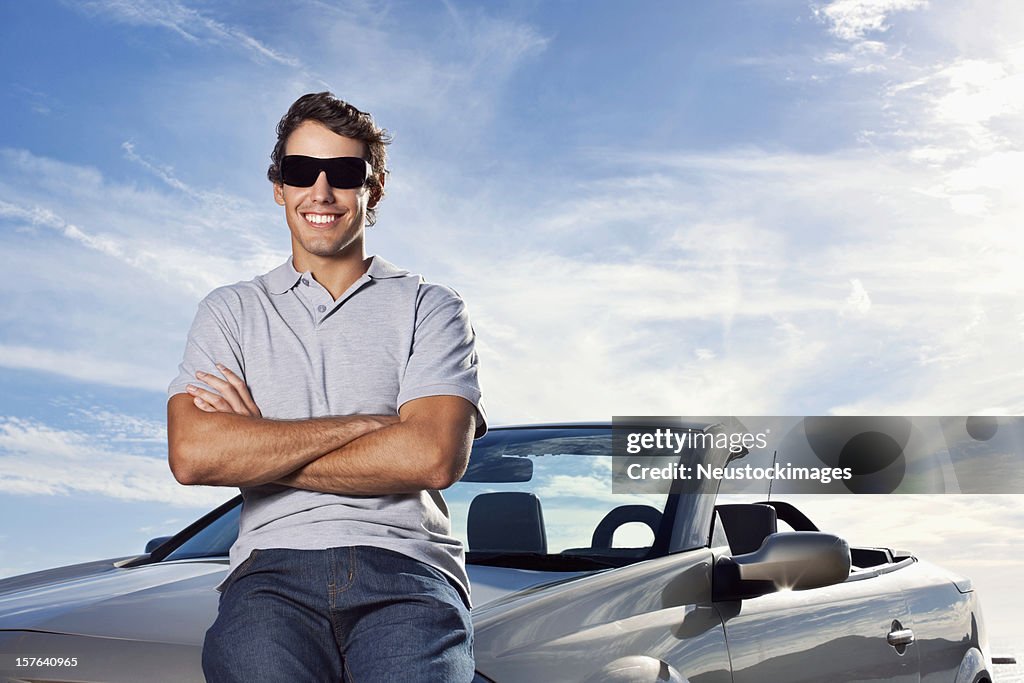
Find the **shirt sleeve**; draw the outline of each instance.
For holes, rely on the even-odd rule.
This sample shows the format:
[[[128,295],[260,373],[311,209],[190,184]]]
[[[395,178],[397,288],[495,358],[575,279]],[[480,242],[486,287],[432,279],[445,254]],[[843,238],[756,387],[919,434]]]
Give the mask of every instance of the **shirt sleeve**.
[[[199,381],[195,375],[196,371],[202,371],[217,376],[222,376],[215,363],[220,363],[234,372],[241,378],[245,379],[237,322],[227,306],[215,291],[200,303],[188,335],[182,361],[178,367],[178,375],[168,386],[168,397],[181,393],[186,393],[186,385],[192,384],[212,390],[209,386]]]
[[[408,401],[423,397],[445,395],[460,396],[474,405],[477,411],[477,427],[474,439],[486,434],[487,424],[478,377],[478,360],[475,348],[475,335],[464,303],[457,293],[439,285],[422,283],[417,298],[416,320],[411,351],[402,380],[397,400],[398,408]]]

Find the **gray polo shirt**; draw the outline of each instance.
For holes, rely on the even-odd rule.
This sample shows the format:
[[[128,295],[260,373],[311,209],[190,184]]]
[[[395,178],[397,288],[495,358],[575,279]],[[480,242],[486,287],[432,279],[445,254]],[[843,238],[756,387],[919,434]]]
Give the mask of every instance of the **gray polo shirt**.
[[[474,334],[462,299],[449,287],[428,283],[374,255],[367,272],[336,300],[308,273],[297,273],[290,259],[266,275],[214,290],[199,305],[177,376],[168,388],[169,395],[185,392],[198,370],[219,375],[214,364],[220,362],[243,378],[264,418],[293,419],[360,414],[396,415],[406,401],[434,395],[462,396],[478,408],[478,438],[487,430],[478,381]],[[373,496],[328,494],[271,484],[241,489],[244,498],[239,537],[230,550],[231,571],[256,548],[320,549],[343,546],[368,545],[396,551],[436,567],[454,579],[469,604],[469,587],[461,542],[451,535],[449,511],[439,491]]]

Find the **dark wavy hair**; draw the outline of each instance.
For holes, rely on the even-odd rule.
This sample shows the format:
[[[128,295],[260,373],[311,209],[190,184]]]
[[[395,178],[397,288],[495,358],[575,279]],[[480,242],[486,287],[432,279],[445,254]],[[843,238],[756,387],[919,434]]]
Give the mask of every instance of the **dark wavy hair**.
[[[290,134],[304,121],[310,120],[319,122],[337,134],[364,142],[367,150],[367,160],[373,169],[367,183],[372,197],[378,202],[384,197],[384,189],[378,175],[388,173],[386,146],[391,143],[391,136],[386,130],[377,126],[370,114],[361,111],[327,91],[303,95],[295,101],[277,125],[277,141],[271,156],[271,163],[267,174],[270,181],[276,184],[282,184],[280,165],[285,153],[285,145]],[[367,208],[366,224],[370,226],[376,223],[376,208]]]

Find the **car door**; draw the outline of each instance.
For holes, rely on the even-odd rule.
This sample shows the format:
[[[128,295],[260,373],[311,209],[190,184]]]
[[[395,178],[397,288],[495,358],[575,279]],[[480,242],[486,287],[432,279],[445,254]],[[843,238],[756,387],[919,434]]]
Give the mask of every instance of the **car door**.
[[[909,620],[909,609],[894,572],[856,571],[846,582],[828,587],[802,591],[782,591],[740,601],[719,604],[725,626],[735,683],[762,683],[766,681],[790,683],[876,681],[882,680],[909,683],[919,681],[918,649],[913,646],[890,645],[890,634],[902,631]]]
[[[914,646],[918,651],[921,664],[921,683],[952,683],[957,680],[964,661],[973,658],[975,668],[985,665],[982,659],[983,644],[987,641],[976,593],[970,580],[919,560],[894,574],[901,580],[911,615],[909,622],[904,624],[915,636]]]

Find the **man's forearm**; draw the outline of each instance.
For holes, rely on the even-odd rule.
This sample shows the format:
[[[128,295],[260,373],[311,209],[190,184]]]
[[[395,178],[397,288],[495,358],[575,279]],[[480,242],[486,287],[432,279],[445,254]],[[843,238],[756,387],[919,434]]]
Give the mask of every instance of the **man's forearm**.
[[[172,397],[168,404],[169,461],[176,479],[183,484],[200,484],[218,486],[253,486],[273,482],[316,459],[396,420],[393,416],[343,416],[297,420],[276,420],[225,413],[206,413],[194,407],[192,398],[183,394]]]
[[[323,492],[347,494],[378,495],[409,493],[429,489],[445,489],[461,477],[465,469],[475,427],[475,412],[451,428],[440,432],[421,421],[400,422],[365,434],[300,467],[275,482],[291,487]]]

